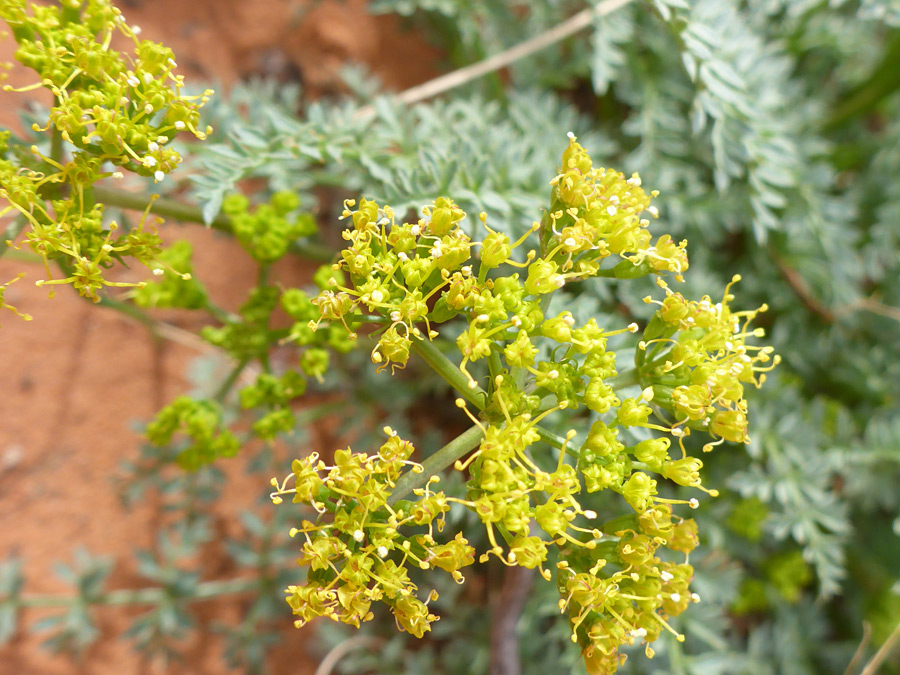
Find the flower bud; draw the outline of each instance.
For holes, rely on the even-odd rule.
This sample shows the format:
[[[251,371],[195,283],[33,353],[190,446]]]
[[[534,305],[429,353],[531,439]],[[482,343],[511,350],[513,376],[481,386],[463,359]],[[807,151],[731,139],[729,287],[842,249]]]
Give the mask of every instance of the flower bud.
[[[635,472],[631,476],[625,483],[622,489],[622,494],[635,511],[642,512],[646,510],[651,504],[651,497],[656,494],[656,481],[644,472]]]
[[[633,453],[638,460],[645,463],[655,470],[659,470],[668,458],[668,449],[671,444],[668,438],[656,438],[643,441],[637,444],[634,449]]]
[[[482,243],[481,259],[482,265],[489,269],[498,267],[509,259],[512,250],[509,237],[502,233],[491,231],[484,239]]]

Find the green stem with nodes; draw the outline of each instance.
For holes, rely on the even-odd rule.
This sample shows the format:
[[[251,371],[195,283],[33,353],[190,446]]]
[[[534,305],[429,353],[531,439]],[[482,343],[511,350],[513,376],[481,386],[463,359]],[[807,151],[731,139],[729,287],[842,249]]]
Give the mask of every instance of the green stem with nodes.
[[[110,206],[137,211],[146,210],[148,199],[145,195],[107,187],[94,186],[94,200]],[[150,212],[161,217],[185,222],[204,223],[202,212],[197,206],[184,204],[175,200],[159,197],[150,207]],[[291,248],[300,255],[313,261],[328,262],[334,258],[334,251],[323,245],[312,243],[306,243],[301,246],[297,244]],[[220,214],[207,225],[212,228],[227,233],[232,233],[231,219],[224,214]]]
[[[429,479],[449,466],[479,445],[484,433],[481,427],[474,425],[451,441],[422,462],[423,472],[408,471],[399,478],[388,500],[388,504],[392,505],[416,489],[424,486]]]
[[[90,598],[85,604],[113,606],[160,604],[170,597],[170,593],[166,588],[154,588],[113,590],[95,598]],[[200,582],[188,600],[195,601],[209,599],[224,595],[243,593],[257,589],[261,583],[258,579],[239,578],[231,580]],[[68,596],[37,594],[20,596],[15,603],[22,608],[45,608],[66,607],[81,604],[85,601],[81,596]]]

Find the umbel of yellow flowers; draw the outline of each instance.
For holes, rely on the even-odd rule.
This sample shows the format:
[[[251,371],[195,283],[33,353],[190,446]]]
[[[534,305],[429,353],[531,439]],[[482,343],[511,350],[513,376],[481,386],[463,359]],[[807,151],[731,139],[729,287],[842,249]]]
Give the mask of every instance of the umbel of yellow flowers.
[[[698,542],[696,522],[675,511],[699,506],[699,499],[664,498],[658,491],[665,481],[716,496],[701,483],[702,460],[689,454],[685,439],[694,431],[711,436],[703,452],[727,441],[748,441],[744,385],[760,386],[778,360],[769,348],[748,344],[764,334],[748,325],[759,311],[732,311],[730,284],[720,301],[685,299],[658,276],[662,299],[645,299],[658,307],[633,345],[635,368],[620,374],[608,338],[641,331],[637,323],[615,326],[615,317],[593,318],[578,326],[570,310],[547,315],[547,299],[571,283],[594,277],[624,279],[669,274],[678,282],[689,266],[684,242],[676,243],[669,235],[651,236],[648,216],[658,215],[639,178],[596,166],[572,134],[558,173],[552,181],[550,210],[517,241],[488,227],[483,213],[484,238],[473,239],[464,212],[448,198],[437,199],[416,222],[398,222],[392,209],[365,199],[346,203],[346,247],[332,270],[328,288],[311,301],[319,310],[308,329],[341,328],[353,340],[361,323],[379,317],[371,357],[378,370],[403,368],[416,350],[464,396],[456,402],[473,421],[472,430],[434,455],[444,461],[428,470],[413,460],[414,447],[387,427],[385,444],[371,453],[338,450],[330,464],[315,455],[295,460],[290,476],[273,482],[275,503],[287,496],[312,507],[318,515],[291,530],[301,548],[300,564],[308,567],[306,582],[287,588],[287,600],[301,625],[320,615],[356,626],[373,618],[372,603],[386,603],[400,628],[421,638],[438,617],[427,606],[437,595],[412,580],[411,570],[438,570],[462,584],[464,567],[494,557],[504,564],[537,569],[559,589],[559,604],[591,673],[613,673],[625,659],[619,648],[641,642],[652,658],[651,643],[667,630],[684,639],[668,622],[700,598],[689,589],[693,573],[688,557]],[[461,532],[443,532],[446,514],[456,504],[472,510],[484,524],[488,547],[478,553]],[[455,362],[430,346],[446,321],[464,321]],[[573,428],[561,439],[542,425],[586,407],[593,421],[583,433]],[[438,489],[440,469],[451,468],[468,476],[465,495],[449,495]],[[590,506],[604,490],[621,495],[623,511],[601,516]],[[655,438],[631,442],[630,428],[653,429]],[[540,247],[520,251],[536,231]]]

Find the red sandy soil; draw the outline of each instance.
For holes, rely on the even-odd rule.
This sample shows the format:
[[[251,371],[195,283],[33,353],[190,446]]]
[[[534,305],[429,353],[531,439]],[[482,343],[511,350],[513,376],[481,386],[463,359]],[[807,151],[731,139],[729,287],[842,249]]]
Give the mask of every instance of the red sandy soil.
[[[0,561],[15,553],[26,563],[26,593],[71,593],[52,571],[55,561],[69,562],[78,547],[116,559],[110,588],[132,588],[141,583],[134,569],[133,550],[153,548],[155,527],[160,521],[159,500],[151,497],[132,510],[123,509],[114,479],[123,460],[136,460],[139,438],[132,428],[135,421],[147,420],[158,408],[189,388],[184,375],[189,362],[200,354],[196,346],[169,341],[155,344],[143,327],[111,311],[95,307],[64,286],[51,301],[46,290],[33,284],[44,275],[41,266],[0,257],[0,284],[22,272],[28,275],[8,289],[5,300],[35,317],[30,323],[0,311],[0,504]],[[339,91],[338,69],[348,61],[365,62],[392,90],[422,82],[435,74],[436,54],[418,37],[405,33],[392,17],[369,17],[363,0],[332,2],[277,0],[123,0],[122,8],[129,23],[141,25],[144,36],[172,46],[184,74],[226,84],[243,77],[262,74],[287,79],[299,76],[307,92],[319,94]],[[211,620],[234,620],[238,614],[238,600],[206,602],[201,609],[200,627],[186,647],[187,662],[165,666],[144,662],[121,635],[141,609],[105,608],[98,613],[104,637],[77,662],[45,652],[38,646],[43,638],[23,631],[0,652],[0,675],[192,673],[207,675],[229,672],[222,660],[220,639],[203,630]],[[254,264],[233,242],[201,228],[190,228],[199,276],[208,286],[214,299],[226,307],[236,308],[253,280]],[[269,664],[273,673],[303,675],[316,669],[302,637],[287,626],[285,644],[273,650]],[[235,466],[229,468],[231,494],[248,495],[243,505],[231,500],[217,508],[216,519],[224,534],[236,535],[235,516],[260,490]],[[0,126],[17,126],[15,111],[30,94],[0,94]],[[280,269],[278,276],[287,283],[304,283],[310,271],[297,264]],[[9,81],[16,86],[33,81],[32,73],[13,70]],[[15,46],[8,37],[0,43],[0,60],[9,60]],[[184,235],[186,228],[163,228],[167,238]],[[24,613],[26,626],[43,616],[36,610]]]

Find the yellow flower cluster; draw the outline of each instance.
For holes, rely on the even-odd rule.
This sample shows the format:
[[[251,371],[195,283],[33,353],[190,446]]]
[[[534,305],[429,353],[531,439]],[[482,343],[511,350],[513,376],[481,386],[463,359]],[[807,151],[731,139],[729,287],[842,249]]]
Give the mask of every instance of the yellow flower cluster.
[[[44,260],[48,279],[40,284],[71,284],[80,294],[97,302],[103,286],[135,286],[106,280],[104,271],[125,258],[131,258],[161,273],[166,265],[158,260],[163,244],[154,230],[145,226],[146,216],[127,233],[121,233],[116,222],[104,224],[104,207],[93,198],[93,185],[104,178],[123,178],[123,172],[106,170],[107,162],[160,182],[181,162],[181,156],[168,145],[183,130],[202,140],[210,130],[199,130],[199,111],[212,91],[196,96],[185,96],[183,78],[174,74],[176,63],[170,49],[138,37],[139,29],[130,27],[109,0],[70,0],[50,5],[17,0],[0,2],[0,17],[7,22],[18,44],[16,60],[37,73],[39,81],[16,92],[45,87],[55,97],[45,126],[35,125],[35,131],[48,131],[53,135],[49,155],[32,145],[29,155],[13,153],[8,146],[8,134],[0,135],[0,201],[0,216],[14,212],[27,222],[26,244]],[[134,46],[129,56],[110,48],[114,33],[124,35]],[[52,280],[48,262],[53,261],[63,270],[64,278]]]
[[[677,281],[688,267],[684,241],[676,245],[668,234],[652,239],[645,214],[657,216],[639,178],[596,167],[572,135],[552,188],[550,212],[517,241],[488,227],[481,213],[485,236],[479,241],[465,225],[465,213],[448,198],[437,199],[414,223],[398,223],[392,210],[371,201],[347,202],[344,216],[352,225],[342,234],[348,243],[325,291],[311,301],[320,314],[306,325],[311,331],[342,326],[356,340],[355,327],[374,324],[372,360],[380,370],[404,367],[415,350],[463,396],[456,403],[472,420],[479,440],[446,457],[433,473],[450,466],[469,475],[464,497],[431,492],[432,475],[414,503],[391,504],[391,492],[412,449],[386,457],[337,453],[334,468],[315,458],[295,462],[295,499],[308,502],[323,515],[295,530],[306,537],[301,562],[312,569],[305,585],[289,588],[289,602],[302,623],[320,614],[358,626],[376,599],[389,603],[401,628],[420,635],[434,618],[416,597],[402,566],[436,567],[440,552],[451,557],[450,573],[474,561],[474,552],[459,532],[449,543],[436,544],[430,523],[456,503],[472,510],[484,524],[488,544],[479,561],[493,556],[506,565],[539,569],[546,580],[556,579],[561,605],[591,673],[612,673],[624,659],[619,647],[641,642],[648,646],[694,600],[687,556],[697,543],[696,523],[673,514],[673,505],[699,506],[699,501],[661,497],[662,482],[716,494],[701,483],[702,461],[689,455],[683,439],[694,429],[708,431],[718,442],[747,440],[743,383],[759,385],[778,358],[748,342],[763,333],[747,326],[757,313],[730,310],[730,286],[720,303],[687,300],[657,279],[666,296],[643,330],[643,339],[634,346],[636,369],[620,375],[609,338],[640,332],[639,324],[608,328],[613,318],[593,318],[579,325],[570,310],[548,314],[549,298],[568,283],[594,277],[630,278],[670,273]],[[593,493],[607,490],[620,494],[631,513],[604,522],[590,505]],[[540,425],[582,407],[593,419],[586,434],[571,428],[562,439]],[[455,318],[463,320],[456,341],[458,364],[433,345],[441,325]],[[626,446],[629,427],[654,430],[661,435]],[[402,539],[396,529],[402,524],[428,525],[428,534]],[[541,246],[514,259],[514,251],[538,231]],[[663,548],[686,555],[682,564],[658,554]],[[669,455],[674,440],[681,452]]]
[[[272,500],[279,504],[285,495],[292,495],[294,502],[307,503],[319,514],[315,521],[305,521],[290,534],[303,537],[301,564],[309,567],[306,584],[287,587],[287,601],[297,618],[297,628],[319,615],[356,626],[372,618],[371,603],[380,601],[389,606],[400,628],[420,638],[437,618],[428,610],[428,603],[438,595],[432,590],[424,601],[418,597],[416,585],[409,579],[407,565],[422,569],[441,569],[462,583],[461,568],[474,563],[474,550],[460,533],[449,542],[439,543],[434,536],[435,529],[442,530],[449,503],[443,493],[430,491],[430,485],[439,480],[434,476],[418,493],[417,501],[404,500],[391,505],[388,500],[398,478],[407,466],[418,472],[423,469],[409,460],[415,448],[386,426],[387,440],[373,456],[341,449],[334,454],[334,465],[329,466],[315,454],[294,461],[291,474],[280,484],[273,478]],[[404,534],[400,528],[428,530],[418,534]]]

